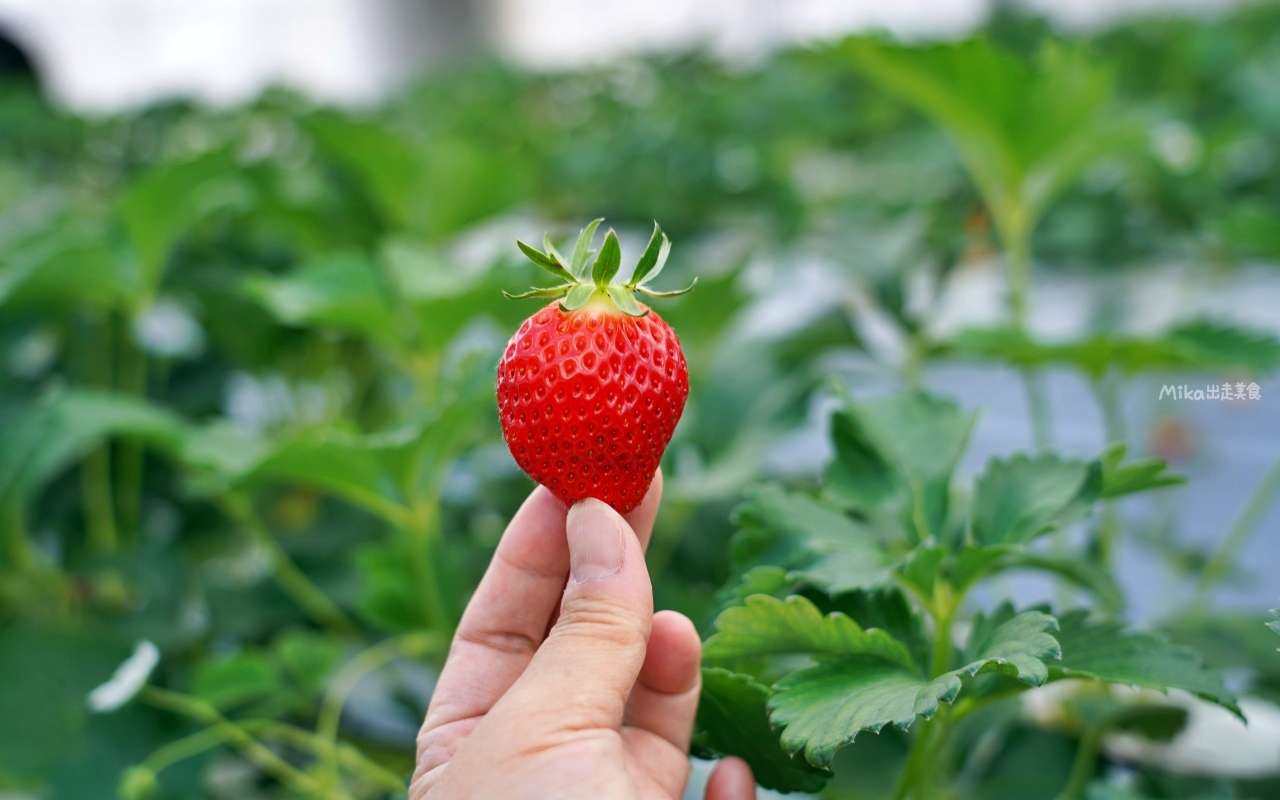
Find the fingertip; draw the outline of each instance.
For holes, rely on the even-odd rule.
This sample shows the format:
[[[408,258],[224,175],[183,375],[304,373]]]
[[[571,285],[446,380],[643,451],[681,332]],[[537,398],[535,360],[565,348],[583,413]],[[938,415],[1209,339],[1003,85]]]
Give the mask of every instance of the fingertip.
[[[639,678],[645,685],[658,692],[671,695],[688,693],[696,689],[700,681],[701,640],[694,625],[685,615],[676,611],[664,610],[654,614],[645,660]]]
[[[725,757],[718,762],[713,770],[706,789],[705,800],[756,800],[756,785],[749,765],[744,761],[736,757]]]

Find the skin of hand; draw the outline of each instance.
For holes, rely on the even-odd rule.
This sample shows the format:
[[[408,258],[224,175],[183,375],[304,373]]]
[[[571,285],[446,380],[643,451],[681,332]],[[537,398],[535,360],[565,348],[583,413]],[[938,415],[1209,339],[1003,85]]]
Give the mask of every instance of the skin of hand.
[[[409,794],[410,800],[679,800],[690,773],[687,755],[700,689],[700,641],[692,622],[674,611],[653,612],[651,582],[643,559],[663,490],[660,472],[641,505],[624,517],[599,500],[585,500],[568,509],[542,486],[535,490],[513,518],[461,620],[418,739],[417,766]],[[717,764],[707,788],[706,800],[755,800],[755,786],[749,767],[739,759],[725,759]]]

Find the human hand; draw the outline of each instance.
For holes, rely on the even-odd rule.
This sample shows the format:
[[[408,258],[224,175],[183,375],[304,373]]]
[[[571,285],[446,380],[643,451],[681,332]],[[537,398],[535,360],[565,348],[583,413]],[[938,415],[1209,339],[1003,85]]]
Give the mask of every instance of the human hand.
[[[418,761],[409,800],[576,800],[679,800],[690,772],[687,755],[700,689],[700,640],[691,622],[678,612],[653,613],[651,583],[643,557],[660,501],[663,476],[659,472],[642,504],[624,517],[599,500],[585,500],[568,509],[541,486],[531,494],[508,526],[486,573],[461,620],[418,740]],[[756,791],[748,765],[738,759],[725,759],[718,764],[707,787],[706,800],[753,800]]]

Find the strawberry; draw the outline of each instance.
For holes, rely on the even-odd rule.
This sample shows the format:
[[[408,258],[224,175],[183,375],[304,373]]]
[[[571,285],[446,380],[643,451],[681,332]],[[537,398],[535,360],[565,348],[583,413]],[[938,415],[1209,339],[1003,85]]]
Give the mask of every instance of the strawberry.
[[[497,370],[497,399],[504,438],[519,467],[568,505],[592,496],[625,513],[636,507],[646,493],[683,410],[688,394],[687,365],[676,334],[657,314],[634,299],[634,291],[653,297],[669,297],[689,291],[657,292],[646,287],[666,263],[671,243],[657,226],[629,281],[615,282],[622,256],[616,233],[610,229],[592,265],[591,243],[600,219],[583,229],[568,263],[544,237],[544,253],[518,241],[518,246],[536,265],[556,276],[562,283],[509,298],[548,297],[556,299],[526,320],[509,342]]]

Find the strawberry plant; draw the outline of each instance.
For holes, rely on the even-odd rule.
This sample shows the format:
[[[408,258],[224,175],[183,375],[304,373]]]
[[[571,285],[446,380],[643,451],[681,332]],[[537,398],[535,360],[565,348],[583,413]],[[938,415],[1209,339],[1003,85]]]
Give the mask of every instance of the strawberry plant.
[[[817,494],[766,486],[754,491],[735,513],[739,532],[731,545],[734,575],[704,649],[704,695],[695,742],[706,752],[746,757],[764,785],[784,791],[816,791],[840,768],[855,772],[870,766],[860,746],[869,737],[893,729],[910,733],[895,758],[894,798],[982,797],[982,751],[971,739],[973,720],[1046,683],[1072,679],[1159,690],[1181,690],[1240,714],[1235,698],[1195,652],[1158,635],[1137,632],[1085,607],[968,603],[1013,570],[1049,573],[1105,607],[1116,592],[1109,576],[1078,557],[1043,552],[1038,540],[1088,518],[1105,499],[1158,489],[1179,482],[1159,461],[1128,461],[1123,446],[1115,446],[1088,462],[1048,454],[991,459],[970,487],[956,485],[954,471],[965,450],[973,418],[950,401],[919,392],[873,400],[848,402],[831,420],[835,454]],[[1077,768],[1060,796],[1079,797],[1094,774],[1097,746],[1080,743]],[[1110,713],[1088,731],[1093,740],[1131,718]]]

